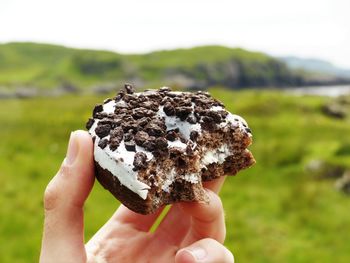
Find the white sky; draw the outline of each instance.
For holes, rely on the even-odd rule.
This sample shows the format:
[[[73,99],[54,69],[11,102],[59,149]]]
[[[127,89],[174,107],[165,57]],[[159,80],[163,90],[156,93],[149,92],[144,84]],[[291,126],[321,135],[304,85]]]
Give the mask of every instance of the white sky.
[[[98,49],[106,49],[124,53],[136,53],[160,49],[167,49],[208,44],[218,44],[261,51],[274,55],[294,55],[304,57],[314,57],[329,60],[337,65],[350,68],[350,0],[212,0],[109,0],[0,0],[0,42],[21,41],[31,41],[63,44],[68,46]]]

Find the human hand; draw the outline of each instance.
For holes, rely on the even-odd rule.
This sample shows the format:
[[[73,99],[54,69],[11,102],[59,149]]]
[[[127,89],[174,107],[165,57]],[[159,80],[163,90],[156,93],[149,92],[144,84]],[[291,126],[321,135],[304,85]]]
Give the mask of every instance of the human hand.
[[[135,213],[121,205],[114,214],[106,223],[91,239],[85,246],[84,244],[83,206],[93,186],[94,180],[93,147],[90,135],[83,131],[76,131],[71,134],[66,157],[59,171],[46,188],[44,199],[45,217],[43,238],[40,259],[41,263],[52,262],[99,262],[173,262],[178,263],[211,262],[230,263],[234,262],[233,255],[222,245],[226,234],[223,209],[221,201],[217,194],[225,178],[221,178],[205,184],[210,200],[209,204],[195,202],[189,203],[178,203],[173,205],[154,233],[148,232],[161,212],[149,215],[142,215]]]

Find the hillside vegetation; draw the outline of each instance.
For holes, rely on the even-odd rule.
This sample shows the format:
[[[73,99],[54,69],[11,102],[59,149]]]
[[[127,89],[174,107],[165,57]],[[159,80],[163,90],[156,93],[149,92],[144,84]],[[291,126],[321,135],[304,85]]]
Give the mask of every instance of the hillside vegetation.
[[[253,131],[254,144],[250,147],[257,161],[255,166],[227,179],[221,194],[226,216],[227,233],[226,244],[233,252],[237,262],[264,263],[299,263],[310,262],[327,263],[331,262],[348,263],[350,259],[350,219],[349,214],[350,198],[344,194],[335,190],[333,180],[315,180],[312,174],[305,172],[304,167],[310,160],[319,159],[337,162],[350,167],[350,138],[345,134],[350,134],[350,119],[334,119],[323,114],[322,107],[327,99],[318,97],[292,97],[276,92],[261,92],[252,90],[235,92],[219,89],[212,89],[211,93],[226,104],[229,110],[243,116],[248,122]],[[65,155],[70,131],[83,128],[93,106],[104,99],[104,96],[66,96],[58,98],[39,98],[27,100],[3,100],[0,105],[0,118],[2,122],[0,156],[0,177],[1,181],[0,202],[0,262],[5,263],[38,262],[43,219],[42,198],[45,187],[57,170]],[[114,197],[96,182],[85,208],[86,241],[90,238],[114,212],[118,205]]]
[[[40,89],[53,89],[60,87],[73,90],[78,88],[85,89],[97,86],[128,81],[136,83],[141,86],[158,84],[192,88],[205,88],[212,85],[219,85],[233,88],[238,87],[291,86],[297,86],[304,83],[304,74],[288,69],[284,63],[274,58],[261,53],[247,51],[243,49],[218,46],[206,46],[187,49],[180,49],[165,51],[160,51],[139,55],[125,55],[104,51],[74,49],[53,45],[30,43],[10,43],[0,45],[0,87],[12,90],[21,87],[28,87]]]

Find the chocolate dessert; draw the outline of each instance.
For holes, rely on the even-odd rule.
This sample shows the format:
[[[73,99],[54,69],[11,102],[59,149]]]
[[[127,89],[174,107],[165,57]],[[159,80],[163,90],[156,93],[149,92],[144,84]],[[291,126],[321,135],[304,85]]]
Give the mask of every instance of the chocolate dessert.
[[[95,106],[93,113],[93,117],[88,120],[86,127],[93,138],[96,175],[98,181],[126,206],[133,211],[143,214],[153,213],[161,206],[181,201],[206,201],[207,197],[202,185],[203,181],[209,181],[224,175],[234,175],[240,170],[250,166],[256,162],[247,147],[252,143],[252,134],[247,124],[242,118],[227,111],[222,103],[212,97],[206,92],[185,92],[171,91],[168,87],[136,93],[131,85],[126,84],[123,90],[119,92],[115,98],[105,100],[103,104]]]

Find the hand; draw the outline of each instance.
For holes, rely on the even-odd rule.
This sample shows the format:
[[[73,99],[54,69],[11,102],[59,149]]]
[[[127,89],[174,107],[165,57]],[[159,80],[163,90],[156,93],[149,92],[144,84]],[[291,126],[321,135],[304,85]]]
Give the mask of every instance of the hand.
[[[204,262],[234,262],[233,255],[222,244],[225,238],[225,226],[223,209],[220,198],[216,194],[221,188],[224,177],[206,184],[210,201],[209,205],[196,202],[174,204],[154,233],[148,232],[162,210],[150,215],[141,215],[133,212],[121,205],[110,219],[91,239],[85,246],[84,244],[83,206],[93,186],[94,180],[93,147],[91,136],[87,132],[77,131],[71,134],[67,155],[59,171],[46,188],[44,199],[45,220],[40,262],[105,262],[172,262],[181,263]]]

